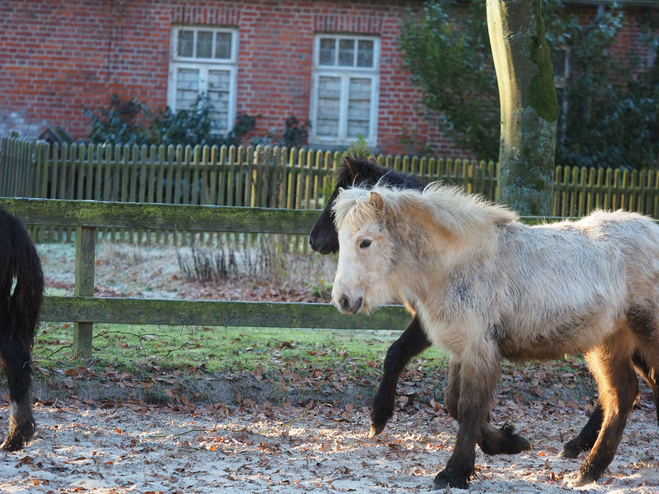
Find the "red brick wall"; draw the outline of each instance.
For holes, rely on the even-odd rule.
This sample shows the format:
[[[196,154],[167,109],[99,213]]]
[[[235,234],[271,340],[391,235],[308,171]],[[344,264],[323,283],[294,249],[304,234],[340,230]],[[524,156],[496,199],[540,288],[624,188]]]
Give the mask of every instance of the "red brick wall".
[[[303,122],[309,118],[313,35],[318,31],[373,33],[381,35],[381,62],[377,148],[388,153],[414,152],[414,148],[401,145],[402,130],[415,137],[416,145],[433,144],[440,155],[467,156],[418,115],[419,94],[410,84],[410,75],[402,71],[397,42],[400,20],[409,6],[418,6],[421,1],[371,0],[320,0],[280,1],[258,0],[228,1],[190,0],[182,11],[183,0],[126,0],[123,8],[117,0],[5,0],[0,3],[0,135],[14,129],[26,136],[37,136],[45,126],[61,126],[76,138],[85,138],[89,121],[83,110],[85,106],[96,108],[107,105],[113,92],[124,98],[135,97],[153,109],[166,106],[171,26],[174,22],[239,26],[239,48],[237,90],[237,111],[252,115],[261,114],[255,134],[262,135],[272,129],[281,134],[285,118],[293,115]]]
[[[76,138],[85,138],[89,119],[84,114],[84,106],[95,108],[107,105],[113,92],[124,98],[135,97],[153,109],[166,106],[171,25],[185,23],[239,26],[237,110],[252,115],[261,114],[255,134],[262,135],[272,129],[281,134],[285,118],[292,115],[303,121],[309,118],[313,36],[316,30],[380,34],[382,43],[378,136],[378,149],[393,153],[413,151],[400,144],[403,125],[416,137],[419,145],[429,141],[443,154],[464,155],[417,115],[418,93],[410,86],[409,75],[401,71],[397,41],[399,22],[408,4],[391,0],[371,1],[199,1],[191,0],[183,12],[182,1],[127,0],[124,9],[117,1],[45,0],[5,0],[0,5],[0,134],[16,129],[24,136],[37,136],[45,126],[61,126]]]
[[[153,106],[165,104],[169,34],[167,27],[169,20],[169,11],[150,8],[140,2],[128,2],[119,22],[113,26],[113,21],[118,15],[117,2],[99,1],[30,0],[0,2],[0,69],[1,105],[0,130],[11,130],[13,121],[24,126],[26,135],[35,135],[46,125],[59,125],[77,137],[85,137],[88,120],[83,113],[84,105],[95,107],[108,104],[112,92],[128,97],[135,96]]]

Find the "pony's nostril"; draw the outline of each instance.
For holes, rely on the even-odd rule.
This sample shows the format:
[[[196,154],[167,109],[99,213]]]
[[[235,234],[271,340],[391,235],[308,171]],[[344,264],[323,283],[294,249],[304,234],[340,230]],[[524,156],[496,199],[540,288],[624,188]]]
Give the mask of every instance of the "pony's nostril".
[[[342,309],[347,311],[350,307],[350,299],[345,295],[343,295],[340,300],[340,304]]]
[[[353,307],[353,312],[356,313],[361,309],[363,302],[363,297],[359,297],[355,302],[354,306]]]
[[[314,249],[314,240],[312,236],[310,236],[309,239],[309,244],[312,249]]]

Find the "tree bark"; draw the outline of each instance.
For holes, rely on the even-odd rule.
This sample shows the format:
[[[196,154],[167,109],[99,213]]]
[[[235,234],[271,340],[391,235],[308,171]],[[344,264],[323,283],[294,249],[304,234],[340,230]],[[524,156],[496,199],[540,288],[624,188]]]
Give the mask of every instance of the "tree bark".
[[[549,215],[553,214],[554,159],[556,140],[556,130],[559,113],[551,56],[545,39],[540,4],[540,0],[487,0],[487,22],[500,95],[501,115],[501,136],[499,162],[498,202],[506,204],[523,215]]]

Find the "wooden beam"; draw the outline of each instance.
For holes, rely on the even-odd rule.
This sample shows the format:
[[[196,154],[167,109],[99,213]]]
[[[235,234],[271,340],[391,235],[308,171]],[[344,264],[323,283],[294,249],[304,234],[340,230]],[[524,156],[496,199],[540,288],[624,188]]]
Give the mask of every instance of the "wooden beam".
[[[77,227],[116,228],[178,230],[214,232],[270,233],[308,234],[322,211],[316,210],[296,210],[286,209],[162,204],[109,202],[16,198],[0,198],[0,205],[29,225],[47,225]],[[558,217],[521,217],[519,221],[531,225],[561,221],[567,219]]]
[[[84,297],[94,297],[95,273],[95,261],[96,229],[88,227],[77,227],[76,234],[75,288],[74,289],[74,295]],[[74,323],[73,340],[73,352],[74,356],[86,359],[91,358],[92,351],[93,329],[93,320],[86,321],[77,321]]]
[[[49,296],[45,298],[41,317],[42,321],[63,322],[78,322],[93,321],[97,323],[212,326],[257,327],[321,328],[354,330],[361,329],[375,329],[402,330],[409,322],[412,316],[401,306],[384,306],[369,316],[360,315],[350,316],[343,315],[331,304],[248,302],[222,301],[189,301],[161,299],[107,298]]]
[[[0,198],[0,203],[11,213],[19,217],[27,225],[49,225],[79,227],[147,229],[216,232],[266,233],[308,234],[321,212],[316,210],[301,210],[216,206],[181,205],[150,203],[132,203],[16,198]]]

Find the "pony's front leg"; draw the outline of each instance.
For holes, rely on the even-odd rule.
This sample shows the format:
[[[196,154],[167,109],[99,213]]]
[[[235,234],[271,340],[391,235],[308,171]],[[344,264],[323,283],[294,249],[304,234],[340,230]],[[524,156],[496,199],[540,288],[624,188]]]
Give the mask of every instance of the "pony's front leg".
[[[468,360],[462,359],[460,363],[452,361],[455,370],[459,369],[459,394],[456,413],[459,426],[454,451],[445,468],[434,479],[433,490],[439,490],[448,487],[467,488],[469,480],[475,472],[475,448],[487,423],[492,400],[493,392],[498,382],[500,371],[499,359],[495,351],[490,348],[483,348],[481,352],[473,350]],[[453,390],[450,396],[457,396]]]
[[[419,319],[416,315],[401,336],[389,348],[384,362],[383,373],[374,401],[370,419],[370,430],[369,437],[373,437],[382,432],[389,418],[393,415],[397,382],[400,375],[411,359],[431,346],[431,344],[421,326]]]
[[[488,413],[487,421],[482,424],[482,429],[478,443],[484,453],[489,455],[506,454],[516,454],[531,449],[529,441],[523,437],[515,433],[515,429],[513,425],[507,422],[499,429],[488,422],[490,418]],[[458,409],[460,396],[461,378],[461,367],[459,362],[452,358],[449,363],[447,384],[444,396],[444,403],[449,413],[454,419],[459,420]]]

